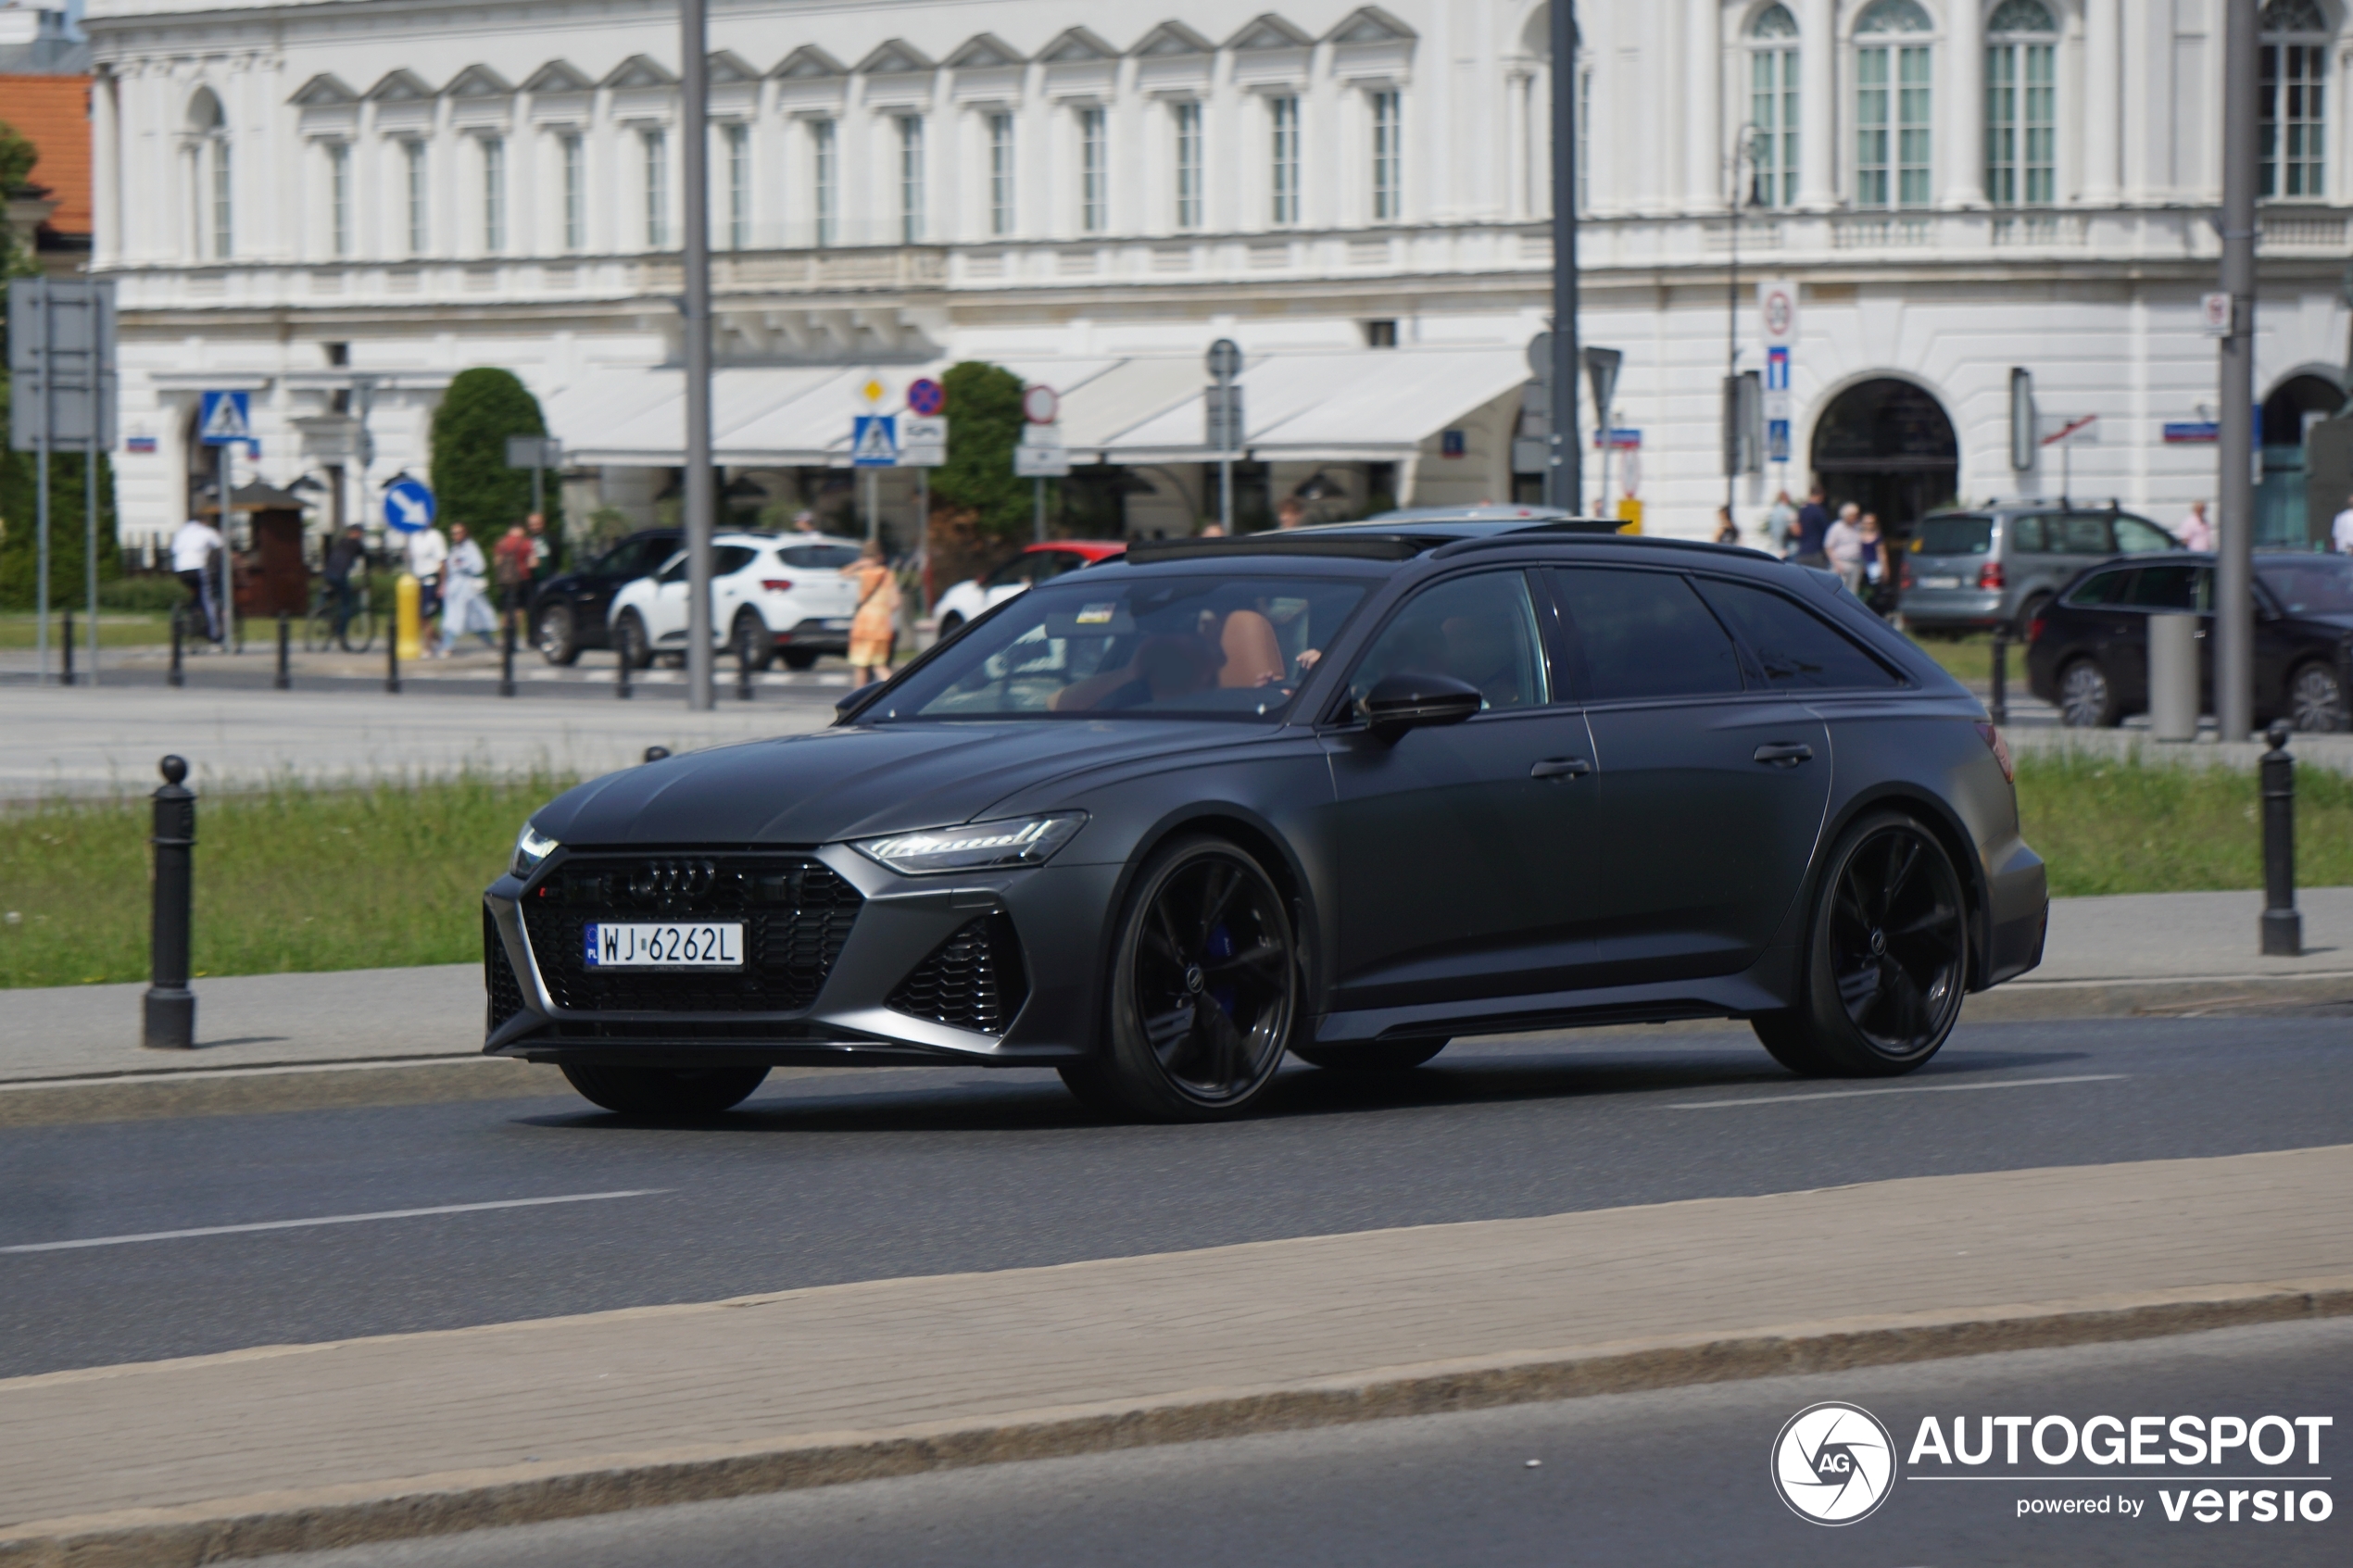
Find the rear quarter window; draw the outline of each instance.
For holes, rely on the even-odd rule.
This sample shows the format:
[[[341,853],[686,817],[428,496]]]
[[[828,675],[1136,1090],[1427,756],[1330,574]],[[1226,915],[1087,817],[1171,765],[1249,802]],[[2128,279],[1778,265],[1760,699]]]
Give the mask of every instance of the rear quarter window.
[[[2137,574],[2136,569],[2101,572],[2090,577],[2068,595],[2066,602],[2073,606],[2108,606],[2129,602],[2132,582]]]
[[[1901,684],[1897,676],[1843,633],[1808,609],[1768,589],[1723,580],[1698,579],[1703,595],[1742,641],[1750,656],[1752,680],[1760,677],[1766,690],[1887,689]]]

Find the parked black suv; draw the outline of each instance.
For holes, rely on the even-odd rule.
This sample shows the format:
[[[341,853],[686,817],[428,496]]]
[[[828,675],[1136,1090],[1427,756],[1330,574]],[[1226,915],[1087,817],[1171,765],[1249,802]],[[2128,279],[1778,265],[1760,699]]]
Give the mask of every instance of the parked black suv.
[[[550,664],[572,665],[584,649],[610,647],[607,612],[616,592],[628,582],[654,571],[681,546],[683,533],[677,529],[653,529],[632,533],[585,568],[550,578],[535,591],[530,607],[531,639]]]
[[[2027,667],[2033,694],[2058,708],[2064,724],[2081,727],[2113,727],[2130,714],[2148,711],[2147,618],[2153,612],[2196,612],[2199,617],[2201,711],[2212,711],[2213,555],[2178,552],[2142,557],[2092,570],[2079,576],[2030,624]],[[2300,731],[2342,732],[2353,727],[2353,558],[2310,554],[2263,554],[2256,556],[2255,705],[2258,724],[2284,717]]]

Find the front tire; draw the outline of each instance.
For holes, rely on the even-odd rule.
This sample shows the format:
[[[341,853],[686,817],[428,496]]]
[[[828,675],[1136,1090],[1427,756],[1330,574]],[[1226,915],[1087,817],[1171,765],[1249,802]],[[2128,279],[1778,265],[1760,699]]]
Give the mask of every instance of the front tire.
[[[542,612],[534,630],[534,643],[545,660],[551,666],[567,667],[575,663],[582,652],[573,609],[568,605],[552,605]]]
[[[1283,897],[1256,859],[1223,838],[1181,838],[1154,853],[1137,879],[1116,929],[1113,948],[1107,1048],[1100,1059],[1062,1069],[1065,1081],[1090,1108],[1170,1123],[1223,1120],[1245,1114],[1264,1098],[1289,1044],[1299,1003],[1300,975],[1290,922]]]
[[[1417,1068],[1436,1057],[1450,1043],[1445,1039],[1379,1041],[1340,1047],[1293,1046],[1290,1054],[1313,1066],[1327,1070],[1365,1072],[1401,1072]]]
[[[2060,673],[2058,684],[2058,706],[2062,723],[2071,728],[2114,728],[2121,722],[2120,706],[2113,685],[2101,665],[2089,658],[2073,660]]]
[[[2291,677],[2288,693],[2289,719],[2294,728],[2300,733],[2341,733],[2347,729],[2353,711],[2349,711],[2346,685],[2338,671],[2326,663],[2312,661],[2298,668]]]
[[[769,1073],[766,1067],[719,1067],[701,1069],[670,1069],[577,1064],[565,1064],[561,1071],[579,1094],[602,1108],[625,1116],[653,1120],[692,1119],[718,1114],[735,1107],[757,1089]]]
[[[1883,811],[1852,824],[1831,849],[1811,921],[1799,999],[1792,1009],[1754,1018],[1751,1026],[1774,1058],[1800,1074],[1867,1077],[1899,1075],[1916,1070],[1937,1053],[1958,1019],[1967,986],[1969,954],[1966,908],[1957,873],[1939,841],[1917,819]]]
[[[633,670],[645,670],[654,663],[655,652],[642,619],[634,608],[623,612],[615,623],[612,639],[617,658]]]

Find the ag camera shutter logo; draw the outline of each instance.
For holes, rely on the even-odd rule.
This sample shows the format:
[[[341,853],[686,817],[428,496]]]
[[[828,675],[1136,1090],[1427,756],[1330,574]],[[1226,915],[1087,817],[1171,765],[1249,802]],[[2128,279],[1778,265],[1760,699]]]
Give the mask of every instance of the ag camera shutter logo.
[[[1815,1524],[1837,1527],[1866,1518],[1883,1503],[1897,1475],[1894,1445],[1886,1428],[1866,1410],[1842,1401],[1824,1401],[1800,1411],[1786,1423],[1774,1441],[1771,1457],[1772,1480],[1779,1494],[1794,1513]]]

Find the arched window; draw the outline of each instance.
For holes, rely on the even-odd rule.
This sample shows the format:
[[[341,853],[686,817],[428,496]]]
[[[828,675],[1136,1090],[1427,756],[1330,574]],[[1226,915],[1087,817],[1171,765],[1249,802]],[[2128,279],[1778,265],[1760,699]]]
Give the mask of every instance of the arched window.
[[[1799,83],[1798,26],[1788,6],[1776,3],[1757,12],[1748,30],[1751,93],[1749,119],[1756,132],[1758,197],[1768,207],[1786,207],[1795,200],[1798,176]]]
[[[233,254],[232,151],[222,106],[210,89],[200,89],[191,101],[187,118],[190,134],[187,171],[193,223],[192,248],[198,257],[225,261]]]
[[[1917,0],[1874,0],[1856,21],[1856,206],[1877,208],[1925,207],[1930,204],[1932,176],[1932,51],[1926,40],[1934,24]]]
[[[2269,0],[2260,15],[2259,71],[2260,76],[2259,195],[2266,199],[2317,200],[2325,196],[2325,101],[2328,33],[2326,19],[2318,0]]]
[[[2042,0],[2004,0],[1988,21],[1985,176],[1988,196],[1995,206],[2044,206],[2056,202],[2056,20]]]

